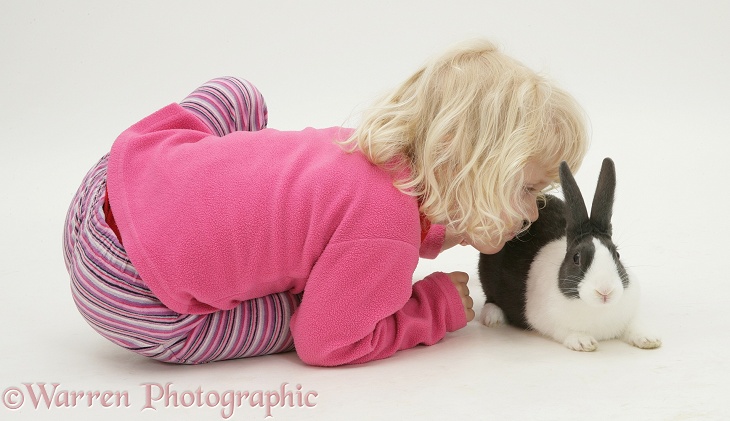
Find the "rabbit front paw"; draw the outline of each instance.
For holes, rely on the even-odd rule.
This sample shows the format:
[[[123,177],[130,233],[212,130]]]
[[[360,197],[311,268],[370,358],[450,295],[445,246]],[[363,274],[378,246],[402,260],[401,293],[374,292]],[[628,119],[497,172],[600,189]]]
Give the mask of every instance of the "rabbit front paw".
[[[627,333],[622,339],[627,343],[641,349],[653,349],[658,348],[662,345],[661,339],[655,336],[639,333]]]
[[[479,317],[479,321],[486,326],[491,327],[496,327],[501,325],[505,323],[505,317],[503,312],[500,307],[492,303],[486,303],[482,308]]]
[[[589,335],[577,333],[571,333],[562,343],[568,348],[576,351],[591,352],[596,350],[598,346],[596,339]]]

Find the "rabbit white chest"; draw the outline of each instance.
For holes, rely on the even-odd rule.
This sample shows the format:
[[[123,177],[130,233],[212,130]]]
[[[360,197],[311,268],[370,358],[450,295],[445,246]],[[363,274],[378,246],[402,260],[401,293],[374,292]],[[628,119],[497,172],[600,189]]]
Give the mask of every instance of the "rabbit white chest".
[[[530,269],[527,280],[525,314],[528,323],[536,330],[561,342],[565,342],[570,335],[588,335],[597,340],[604,340],[617,338],[623,335],[636,315],[639,303],[639,290],[636,280],[632,279],[625,288],[609,250],[597,239],[593,240],[596,251],[592,264],[576,287],[579,298],[568,298],[559,290],[556,280],[559,276],[560,265],[565,257],[566,238],[564,237],[546,245],[536,256]]]

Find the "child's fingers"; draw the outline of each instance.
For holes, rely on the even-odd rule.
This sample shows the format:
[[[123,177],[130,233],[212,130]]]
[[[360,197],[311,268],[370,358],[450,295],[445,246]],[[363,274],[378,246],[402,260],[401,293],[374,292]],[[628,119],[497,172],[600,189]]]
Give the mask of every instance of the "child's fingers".
[[[469,278],[468,274],[464,272],[456,271],[448,274],[447,275],[451,278],[452,282],[457,283],[461,283],[465,284],[468,282]]]
[[[466,310],[467,309],[472,309],[473,307],[473,299],[468,295],[464,296],[462,296],[462,302]]]
[[[468,273],[460,272],[452,272],[448,274],[452,282],[461,296],[462,304],[464,308],[467,321],[472,321],[475,317],[475,313],[473,310],[473,300],[470,296],[470,292],[467,283],[469,279]]]
[[[467,283],[469,278],[467,273],[462,272],[453,272],[448,274],[452,282],[457,289],[459,293],[462,297],[469,297],[469,289]]]

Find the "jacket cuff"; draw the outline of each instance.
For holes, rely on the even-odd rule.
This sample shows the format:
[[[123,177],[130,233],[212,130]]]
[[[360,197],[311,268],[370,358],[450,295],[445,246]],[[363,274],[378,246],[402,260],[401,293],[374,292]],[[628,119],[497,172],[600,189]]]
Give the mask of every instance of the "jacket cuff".
[[[421,282],[437,290],[444,297],[444,301],[446,305],[446,310],[444,315],[445,319],[446,332],[453,332],[462,328],[467,325],[466,315],[460,295],[447,274],[440,272],[435,272],[425,278]]]
[[[421,245],[419,252],[419,256],[423,258],[432,259],[436,258],[440,252],[445,239],[445,226],[441,225],[437,225],[433,224],[428,232]]]

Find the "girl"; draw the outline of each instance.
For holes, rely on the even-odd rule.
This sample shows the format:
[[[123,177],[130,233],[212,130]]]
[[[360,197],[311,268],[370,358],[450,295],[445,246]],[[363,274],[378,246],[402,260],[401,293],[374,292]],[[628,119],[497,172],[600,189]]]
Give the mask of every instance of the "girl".
[[[84,180],[68,212],[64,239],[65,261],[71,277],[72,294],[78,309],[95,330],[116,344],[160,361],[191,364],[283,352],[295,348],[304,363],[327,366],[371,361],[420,344],[433,345],[450,332],[464,327],[474,316],[465,272],[434,273],[414,284],[411,279],[420,257],[431,258],[454,244],[471,245],[483,253],[493,253],[537,216],[537,195],[556,180],[558,164],[562,159],[577,169],[586,151],[586,133],[579,109],[571,97],[483,40],[460,46],[433,60],[370,110],[355,131],[339,127],[288,132],[266,129],[267,109],[260,92],[244,79],[222,78],[208,82],[178,104],[167,105],[124,131]]]

